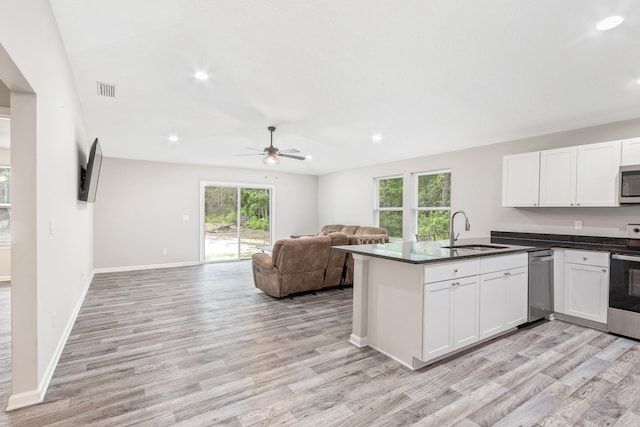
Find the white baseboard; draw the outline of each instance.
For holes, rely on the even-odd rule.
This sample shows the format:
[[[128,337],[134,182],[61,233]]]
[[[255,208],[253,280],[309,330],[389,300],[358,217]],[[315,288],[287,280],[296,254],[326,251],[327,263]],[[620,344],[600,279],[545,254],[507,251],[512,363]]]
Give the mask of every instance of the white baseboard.
[[[32,405],[40,403],[43,401],[45,393],[41,390],[30,390],[32,391],[23,392],[11,395],[8,400],[8,404],[5,411],[10,411]]]
[[[76,320],[89,288],[95,274],[92,272],[84,283],[80,297],[64,330],[62,336],[48,365],[38,385],[38,389],[20,393],[13,394],[9,397],[8,404],[6,411],[10,411],[42,402],[43,400],[58,363]]]
[[[351,333],[349,342],[355,346],[359,348],[362,348],[368,346],[368,337],[361,337],[354,335],[356,334],[352,334]]]
[[[172,263],[164,264],[142,265],[132,266],[116,267],[98,268],[93,271],[97,274],[104,273],[123,272],[143,270],[156,269],[171,268],[193,266],[202,264],[198,261],[194,262],[190,262]]]

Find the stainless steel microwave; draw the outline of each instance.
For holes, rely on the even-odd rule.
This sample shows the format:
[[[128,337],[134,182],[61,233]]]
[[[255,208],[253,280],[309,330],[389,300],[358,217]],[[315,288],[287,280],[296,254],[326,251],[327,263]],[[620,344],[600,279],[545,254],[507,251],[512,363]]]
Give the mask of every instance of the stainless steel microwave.
[[[619,173],[619,204],[640,204],[640,165],[631,165],[629,166],[621,166]]]

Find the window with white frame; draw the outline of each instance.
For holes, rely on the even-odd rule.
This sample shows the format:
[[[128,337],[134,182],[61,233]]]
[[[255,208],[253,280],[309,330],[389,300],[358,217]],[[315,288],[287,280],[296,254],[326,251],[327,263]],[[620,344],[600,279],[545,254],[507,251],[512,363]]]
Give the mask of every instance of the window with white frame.
[[[414,199],[415,207],[414,212],[413,225],[419,240],[444,240],[449,238],[450,211],[451,209],[451,170],[441,170],[439,171],[427,172],[414,174],[414,186],[415,192]]]
[[[10,228],[10,167],[6,166],[0,166],[0,243],[5,242],[10,242],[11,239]]]
[[[377,225],[386,229],[390,237],[402,238],[403,228],[403,177],[386,177],[384,178],[375,178],[375,217]]]

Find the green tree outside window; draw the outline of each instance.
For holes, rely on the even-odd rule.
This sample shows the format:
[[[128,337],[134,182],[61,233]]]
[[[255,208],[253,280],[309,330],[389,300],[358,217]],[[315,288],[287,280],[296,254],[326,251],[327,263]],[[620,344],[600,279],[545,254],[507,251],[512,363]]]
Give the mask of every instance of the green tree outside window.
[[[403,208],[403,177],[395,177],[393,178],[381,178],[377,179],[378,198],[377,215],[379,227],[386,228],[389,236],[402,238]]]
[[[417,234],[430,237],[433,240],[444,240],[449,238],[450,211],[451,203],[451,175],[450,171],[441,171],[437,172],[421,174],[417,176],[417,195],[416,218],[417,222],[416,226]]]

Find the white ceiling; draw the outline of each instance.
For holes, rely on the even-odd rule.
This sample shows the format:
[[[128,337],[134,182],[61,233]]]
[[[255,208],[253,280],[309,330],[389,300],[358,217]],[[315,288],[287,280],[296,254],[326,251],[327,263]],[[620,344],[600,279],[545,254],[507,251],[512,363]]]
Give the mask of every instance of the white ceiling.
[[[244,147],[262,148],[269,144],[267,126],[275,124],[274,145],[282,149],[296,148],[314,159],[302,161],[283,159],[275,169],[295,173],[322,174],[345,169],[640,117],[640,0],[446,0],[180,0],[51,0],[76,80],[90,139],[99,137],[105,156],[262,169],[261,156],[236,157],[251,152]],[[594,30],[597,21],[613,14],[626,18],[622,25],[605,33]],[[99,97],[96,81],[116,84],[116,98]],[[192,75],[200,69],[211,73],[209,81],[197,81]],[[172,145],[166,138],[175,132],[181,142]],[[384,137],[379,144],[370,139],[377,131]]]

